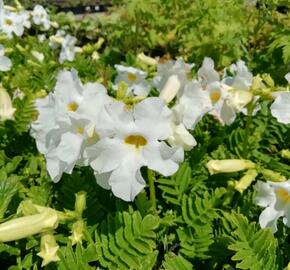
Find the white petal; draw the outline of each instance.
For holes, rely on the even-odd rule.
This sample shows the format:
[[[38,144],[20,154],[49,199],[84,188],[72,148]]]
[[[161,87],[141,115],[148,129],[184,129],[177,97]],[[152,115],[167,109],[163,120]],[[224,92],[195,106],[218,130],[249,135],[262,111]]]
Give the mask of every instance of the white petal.
[[[288,82],[290,85],[290,73],[287,73],[285,76],[285,78]]]
[[[170,120],[171,112],[164,102],[161,98],[154,97],[150,97],[137,104],[134,108],[134,115],[136,126],[141,128],[146,135],[147,132],[151,139],[157,139],[162,140],[167,139],[170,135],[171,131],[170,124]]]
[[[119,167],[127,153],[126,149],[123,147],[123,143],[120,139],[114,138],[112,139],[107,137],[100,140],[95,146],[89,147],[86,151],[87,155],[91,160],[90,164],[93,169],[99,173],[103,173],[111,171]]]
[[[67,163],[76,163],[80,156],[80,152],[81,146],[83,142],[83,138],[82,137],[72,133],[66,133],[61,136],[61,141],[56,150],[60,159]]]
[[[124,160],[122,166],[112,172],[109,181],[109,185],[110,185],[115,196],[122,199],[126,201],[133,201],[135,197],[145,186],[145,181],[141,175],[140,170],[142,164],[137,161],[133,155],[128,158]]]
[[[256,181],[258,182],[254,185],[254,187],[257,192],[257,194],[254,200],[255,204],[256,204],[262,207],[266,207],[274,204],[276,199],[275,200],[275,195],[274,190],[269,183],[264,182],[260,181]]]
[[[206,113],[212,108],[212,105],[208,95],[202,88],[199,82],[195,81],[192,81],[185,85],[184,93],[180,99],[178,105],[173,109],[177,115],[180,114],[182,121],[186,128],[193,129],[198,122],[204,115]]]
[[[108,181],[111,176],[111,172],[107,173],[98,174],[97,172],[94,172],[97,184],[101,186],[102,188],[107,189],[111,189],[111,186],[110,186]]]
[[[143,155],[147,165],[149,168],[160,173],[165,176],[169,176],[173,174],[177,171],[179,164],[183,159],[184,158],[182,149],[177,147],[173,148],[168,146],[163,142],[155,142],[150,145],[146,146],[143,150]]]
[[[11,69],[12,63],[10,59],[8,57],[4,56],[0,56],[0,71],[9,71]]]
[[[259,222],[262,229],[263,228],[268,227],[272,229],[272,230],[274,234],[277,230],[277,221],[280,216],[282,216],[282,213],[277,211],[273,208],[271,207],[267,207],[261,214],[259,218]]]
[[[290,92],[284,92],[279,95],[270,107],[272,115],[278,120],[278,122],[285,124],[290,124]]]

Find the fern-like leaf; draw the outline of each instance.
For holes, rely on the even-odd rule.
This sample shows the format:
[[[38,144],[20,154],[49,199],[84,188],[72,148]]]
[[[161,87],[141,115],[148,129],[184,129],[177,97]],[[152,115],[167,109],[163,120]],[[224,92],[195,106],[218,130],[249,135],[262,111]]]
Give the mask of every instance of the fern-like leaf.
[[[108,216],[107,222],[103,222],[101,227],[95,234],[97,253],[99,256],[99,261],[102,266],[108,269],[140,269],[148,270],[152,268],[157,258],[158,251],[155,250],[155,245],[156,235],[154,231],[159,226],[159,218],[152,215],[147,215],[142,219],[141,215],[138,211],[131,214],[124,212],[114,216],[116,217]]]
[[[235,251],[235,255],[231,259],[238,262],[236,266],[239,269],[262,270],[275,270],[282,269],[280,264],[278,250],[278,242],[273,235],[270,229],[259,229],[256,223],[249,223],[248,219],[244,216],[240,214],[230,214],[226,213],[225,215],[226,219],[230,222],[233,230],[232,234],[234,242],[227,247],[231,250]]]
[[[193,265],[188,261],[180,255],[175,255],[174,253],[170,253],[165,255],[165,259],[162,264],[162,269],[167,270],[177,270],[175,269],[182,270],[191,270],[193,269]]]

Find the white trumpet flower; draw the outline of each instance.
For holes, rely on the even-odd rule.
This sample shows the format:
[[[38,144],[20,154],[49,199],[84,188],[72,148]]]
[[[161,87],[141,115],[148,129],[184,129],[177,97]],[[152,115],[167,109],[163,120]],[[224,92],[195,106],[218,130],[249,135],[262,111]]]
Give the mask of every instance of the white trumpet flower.
[[[257,194],[254,201],[258,205],[265,208],[262,212],[259,218],[259,222],[261,227],[263,228],[267,227],[271,228],[274,233],[277,231],[277,222],[280,217],[283,217],[283,223],[288,227],[290,227],[290,180],[280,183],[274,182],[264,182],[258,181],[255,187]]]
[[[88,154],[91,158],[90,164],[96,172],[97,182],[104,187],[111,188],[115,196],[127,201],[132,201],[135,197],[145,186],[145,182],[140,171],[141,167],[145,166],[166,176],[171,175],[177,171],[179,162],[183,160],[183,150],[179,147],[170,147],[164,142],[171,134],[170,120],[171,112],[167,107],[162,99],[152,97],[146,99],[135,105],[133,109],[128,111],[124,104],[115,102],[108,109],[109,115],[116,116],[114,120],[114,135],[109,137],[102,138],[99,142],[88,149]]]
[[[290,92],[283,92],[285,93],[280,93],[273,103],[272,104],[270,109],[272,114],[277,120],[279,122],[285,124],[290,124]]]
[[[47,169],[53,181],[58,182],[64,172],[71,173],[76,164],[83,165],[87,165],[87,160],[83,157],[83,153],[86,147],[96,142],[104,132],[106,124],[106,113],[104,110],[104,105],[112,100],[107,94],[104,86],[96,83],[89,83],[83,86],[79,79],[75,70],[70,71],[63,71],[59,73],[54,92],[45,98],[36,100],[36,106],[39,112],[38,119],[31,125],[31,135],[36,139],[36,143],[39,151],[45,155],[47,162]]]
[[[113,89],[117,90],[120,82],[125,82],[128,86],[128,92],[135,95],[140,96],[147,96],[150,90],[150,85],[147,81],[146,79],[147,73],[141,70],[131,67],[127,67],[120,65],[114,65],[117,70],[118,74],[114,82]]]
[[[5,50],[3,46],[3,45],[0,44],[0,71],[9,71],[11,69],[12,63],[10,59],[3,54],[5,54]]]
[[[16,110],[16,109],[12,107],[12,103],[11,98],[5,89],[0,85],[0,121],[11,120],[15,119],[14,118],[13,116]]]
[[[185,63],[182,59],[177,59],[176,61],[170,60],[165,63],[159,64],[158,63],[157,70],[157,74],[153,79],[153,85],[160,91],[165,88],[165,87],[168,82],[169,78],[173,75],[177,76],[178,79],[181,85],[180,86],[177,91],[179,95],[181,95],[187,82],[189,82],[188,77],[189,74],[194,64],[189,64]]]
[[[50,26],[50,19],[48,14],[44,8],[44,7],[40,5],[36,5],[33,10],[32,13],[32,17],[34,24],[38,25],[42,25],[43,26],[45,30],[49,30]]]

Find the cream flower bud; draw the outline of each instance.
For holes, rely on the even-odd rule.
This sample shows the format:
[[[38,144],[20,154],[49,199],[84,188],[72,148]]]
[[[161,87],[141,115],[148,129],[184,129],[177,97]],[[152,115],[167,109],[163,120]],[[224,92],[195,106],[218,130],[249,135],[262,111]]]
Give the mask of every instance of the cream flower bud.
[[[160,97],[168,103],[172,101],[180,89],[181,87],[181,83],[177,75],[171,75],[168,79],[160,93],[159,97]]]
[[[75,207],[75,211],[81,216],[83,212],[86,207],[86,192],[82,191],[80,192],[79,192],[74,196],[76,196]]]
[[[147,56],[142,52],[143,53],[141,53],[137,55],[137,59],[141,61],[141,62],[145,64],[154,66],[158,64],[158,61],[155,59],[151,57]]]
[[[251,169],[246,172],[246,173],[235,185],[235,189],[241,193],[248,188],[255,179],[258,173],[257,172],[255,169]]]
[[[39,62],[43,62],[44,58],[44,54],[34,50],[32,50],[31,53]]]
[[[183,124],[176,125],[173,123],[171,123],[172,133],[172,135],[167,139],[168,143],[172,146],[180,146],[185,150],[190,150],[197,144],[195,139],[194,138],[188,131]]]
[[[267,169],[262,169],[261,172],[267,181],[278,182],[283,182],[287,180],[286,177],[277,172]]]
[[[80,219],[73,224],[72,229],[72,235],[68,237],[72,242],[72,246],[78,243],[82,243],[82,241],[84,234],[83,235],[84,228],[84,224],[83,220]]]
[[[210,160],[206,165],[211,175],[213,174],[222,173],[228,173],[235,172],[248,169],[252,169],[255,168],[255,164],[249,160],[235,159],[227,159],[223,160]]]
[[[43,259],[41,267],[45,266],[51,262],[55,262],[60,260],[60,259],[57,254],[57,252],[59,248],[54,237],[51,232],[47,232],[49,233],[45,233],[41,238],[41,249],[39,253],[36,254]]]
[[[0,121],[11,120],[15,119],[14,118],[13,115],[16,109],[12,107],[12,102],[10,97],[6,90],[0,85]]]
[[[286,159],[290,159],[290,150],[286,149],[283,149],[281,152],[281,156]]]
[[[237,110],[237,111],[241,111],[252,99],[253,98],[253,94],[251,92],[244,90],[233,90],[232,96],[231,97],[229,101],[230,106]]]
[[[31,215],[18,218],[0,224],[0,242],[5,242],[17,240],[36,234],[49,230],[54,229],[58,226],[59,219],[56,211],[50,208],[46,208],[39,214]]]

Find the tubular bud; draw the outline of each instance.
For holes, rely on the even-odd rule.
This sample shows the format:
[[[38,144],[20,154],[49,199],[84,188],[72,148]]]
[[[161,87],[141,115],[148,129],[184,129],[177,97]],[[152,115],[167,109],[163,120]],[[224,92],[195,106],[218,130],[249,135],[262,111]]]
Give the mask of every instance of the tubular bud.
[[[255,163],[249,160],[235,159],[228,159],[224,160],[210,160],[206,165],[211,175],[213,174],[222,173],[228,173],[235,172],[248,169],[252,169],[255,168]]]
[[[235,185],[235,189],[241,193],[248,188],[255,179],[258,174],[256,170],[255,169],[251,169],[246,172],[246,173]]]
[[[60,260],[60,259],[57,254],[57,252],[59,248],[58,244],[57,244],[53,235],[51,232],[46,232],[48,233],[43,234],[41,238],[41,246],[40,244],[41,249],[39,253],[36,254],[43,259],[41,267],[45,266],[51,262],[55,262]]]
[[[161,97],[167,103],[171,102],[174,98],[180,89],[181,87],[181,83],[177,75],[171,75],[168,79],[160,93],[159,97]]]
[[[0,224],[0,242],[7,242],[21,239],[36,234],[49,230],[55,229],[58,225],[59,218],[56,211],[50,208],[46,208],[44,211],[39,214],[31,215],[18,218]]]
[[[286,177],[277,172],[267,169],[262,169],[261,172],[265,178],[266,180],[274,182],[283,182],[287,180]]]

